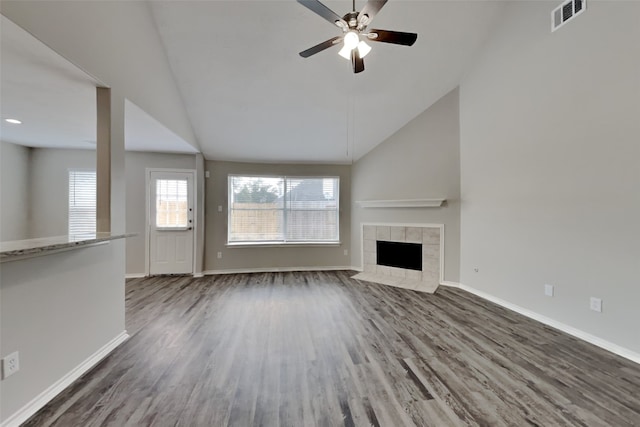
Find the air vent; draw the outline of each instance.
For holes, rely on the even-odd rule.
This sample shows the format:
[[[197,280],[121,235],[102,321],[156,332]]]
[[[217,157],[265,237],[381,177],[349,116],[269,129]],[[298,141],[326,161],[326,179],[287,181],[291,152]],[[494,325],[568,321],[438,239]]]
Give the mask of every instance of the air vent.
[[[563,3],[552,11],[551,16],[551,28],[552,32],[556,30],[583,12],[586,8],[586,0],[568,0]]]

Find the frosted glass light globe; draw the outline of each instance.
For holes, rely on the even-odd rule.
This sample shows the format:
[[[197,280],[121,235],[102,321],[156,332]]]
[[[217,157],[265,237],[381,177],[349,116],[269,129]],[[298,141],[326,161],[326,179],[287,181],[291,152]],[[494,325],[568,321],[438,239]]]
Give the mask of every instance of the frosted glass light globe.
[[[343,41],[344,39],[344,45],[350,50],[355,49],[358,44],[360,40],[359,39],[358,34],[354,31],[350,31],[345,34]]]

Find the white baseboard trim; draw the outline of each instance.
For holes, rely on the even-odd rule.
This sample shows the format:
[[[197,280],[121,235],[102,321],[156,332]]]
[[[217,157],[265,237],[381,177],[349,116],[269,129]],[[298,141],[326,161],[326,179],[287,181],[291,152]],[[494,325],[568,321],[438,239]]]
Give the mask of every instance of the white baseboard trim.
[[[442,281],[441,280],[440,285],[450,287],[459,288],[461,287],[460,283],[448,281]]]
[[[147,274],[143,273],[134,273],[130,274],[125,274],[125,279],[145,278],[146,276],[147,278]],[[192,276],[192,277],[197,278],[204,277],[204,274],[202,273],[194,273]]]
[[[445,286],[457,287],[479,297],[513,311],[544,324],[552,327],[596,346],[636,363],[640,364],[640,354],[618,345],[605,340],[596,336],[560,322],[530,310],[501,299],[489,294],[466,285],[449,282],[454,284]]]
[[[0,424],[0,427],[17,427],[32,416],[66,388],[88,371],[98,363],[122,343],[130,337],[125,330],[118,335],[88,358],[61,378]]]
[[[239,269],[217,270],[209,270],[203,271],[204,275],[239,274],[246,273],[257,273],[280,272],[292,272],[315,271],[329,271],[350,270],[354,267],[346,266],[311,266],[307,267],[274,267],[252,268]]]

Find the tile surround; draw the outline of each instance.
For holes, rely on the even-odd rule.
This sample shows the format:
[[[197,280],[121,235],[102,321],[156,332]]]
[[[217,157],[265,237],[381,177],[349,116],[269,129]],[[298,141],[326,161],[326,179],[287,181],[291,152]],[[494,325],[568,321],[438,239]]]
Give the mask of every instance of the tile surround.
[[[364,280],[405,288],[433,293],[437,288],[440,282],[441,250],[440,244],[442,227],[438,225],[422,227],[418,226],[386,225],[364,225],[362,234],[363,240],[363,273],[354,277]],[[377,259],[377,251],[376,240],[422,244],[422,271],[376,265]]]

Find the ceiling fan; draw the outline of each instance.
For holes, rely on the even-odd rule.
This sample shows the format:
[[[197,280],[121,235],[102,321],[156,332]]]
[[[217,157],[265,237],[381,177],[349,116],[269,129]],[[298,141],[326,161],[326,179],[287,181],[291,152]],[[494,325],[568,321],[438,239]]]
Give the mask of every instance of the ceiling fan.
[[[418,35],[414,33],[401,32],[368,28],[373,19],[388,0],[369,0],[360,12],[355,11],[355,0],[352,0],[352,11],[341,17],[318,0],[296,0],[301,4],[342,30],[342,35],[332,38],[299,53],[303,58],[307,58],[326,49],[342,42],[344,47],[338,53],[346,59],[351,59],[354,73],[364,72],[364,63],[363,58],[370,52],[371,48],[364,40],[410,46],[414,44]]]

